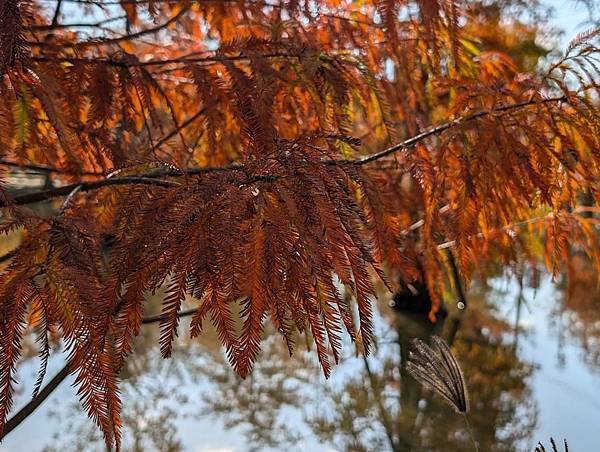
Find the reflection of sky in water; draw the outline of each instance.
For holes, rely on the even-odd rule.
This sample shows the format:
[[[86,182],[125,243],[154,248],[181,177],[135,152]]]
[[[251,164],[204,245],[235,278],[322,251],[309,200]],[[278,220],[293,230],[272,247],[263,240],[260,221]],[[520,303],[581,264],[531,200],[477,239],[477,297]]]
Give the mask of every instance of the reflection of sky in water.
[[[519,343],[521,359],[539,366],[531,381],[534,397],[537,402],[538,412],[538,426],[533,438],[547,442],[550,435],[556,439],[568,438],[570,449],[577,451],[588,451],[597,450],[598,444],[597,438],[598,420],[600,416],[600,396],[597,390],[600,384],[599,369],[592,370],[583,363],[582,358],[583,351],[576,341],[566,333],[566,342],[560,345],[559,330],[560,326],[552,323],[552,314],[557,298],[557,293],[550,280],[545,280],[537,291],[526,289],[524,294],[528,308],[522,309],[520,325],[527,331]],[[515,318],[514,304],[503,300],[515,300],[518,289],[515,285],[509,285],[507,294],[499,298],[497,305],[504,317]],[[500,283],[498,287],[505,288],[505,283]],[[564,363],[560,358],[564,355]]]
[[[539,439],[547,443],[550,436],[560,439],[567,438],[573,451],[593,451],[597,444],[597,421],[600,417],[600,396],[597,391],[600,383],[600,369],[587,367],[582,358],[584,353],[578,341],[565,330],[562,339],[555,309],[563,294],[545,277],[537,291],[525,288],[524,295],[526,306],[522,309],[520,325],[524,329],[519,338],[519,357],[521,361],[535,365],[536,369],[526,381],[531,390],[538,414],[537,427],[530,437],[530,446]],[[174,359],[163,364],[156,350],[149,352],[144,362],[152,369],[159,367],[157,372],[151,371],[149,378],[137,380],[140,391],[150,381],[162,387],[174,400],[178,392],[188,397],[188,402],[181,407],[188,416],[176,419],[177,437],[186,451],[211,452],[248,450],[247,426],[226,429],[222,416],[207,413],[207,406],[202,399],[221,396],[204,374],[215,375],[227,368],[222,362],[209,360],[200,348],[187,355],[175,355]],[[275,412],[276,427],[288,426],[289,433],[296,433],[300,437],[292,443],[285,442],[285,450],[306,450],[323,451],[336,450],[319,439],[303,421],[303,416],[327,413],[336,408],[326,396],[326,387],[339,389],[350,379],[365,375],[362,359],[350,356],[351,348],[346,346],[344,363],[335,368],[331,379],[325,382],[316,368],[309,366],[307,370],[300,372],[305,381],[292,385],[299,394],[311,402],[298,406],[288,406]],[[69,408],[75,401],[75,390],[64,384],[45,403],[41,408],[16,430],[9,435],[0,449],[1,452],[38,451],[52,443],[52,435],[64,429],[67,421],[71,421],[89,431],[90,423],[83,414]],[[512,325],[516,314],[515,301],[519,285],[504,279],[492,281],[493,292],[488,296],[498,311],[497,316]],[[377,326],[381,348],[379,356],[393,356],[398,351],[387,323],[379,318]],[[28,380],[26,390],[17,399],[18,406],[28,399],[36,368],[34,362],[26,362],[21,369],[21,375]],[[279,358],[266,353],[261,356],[258,368],[260,372],[268,372],[268,364]],[[195,381],[188,376],[174,378],[178,360],[196,376]],[[382,361],[376,357],[369,361],[372,369],[378,375]],[[52,361],[48,375],[52,375],[61,365],[61,356]],[[477,364],[463,362],[467,379]],[[60,444],[68,443],[79,434],[70,430]],[[53,409],[61,413],[59,419],[47,415]],[[505,332],[506,341],[511,342],[513,338],[511,329]],[[529,450],[523,442],[516,442],[518,450]],[[248,411],[239,413],[243,419],[249,417]],[[178,403],[170,400],[171,407],[178,409]],[[456,345],[463,340],[460,329]],[[382,436],[382,429],[375,429],[376,436]],[[148,410],[153,410],[153,401],[147,404]],[[132,403],[126,394],[125,404]],[[498,437],[504,433],[497,429]],[[255,389],[262,385],[256,382]],[[259,450],[273,450],[266,447]],[[263,403],[269,404],[268,397]],[[198,417],[203,412],[208,414]]]

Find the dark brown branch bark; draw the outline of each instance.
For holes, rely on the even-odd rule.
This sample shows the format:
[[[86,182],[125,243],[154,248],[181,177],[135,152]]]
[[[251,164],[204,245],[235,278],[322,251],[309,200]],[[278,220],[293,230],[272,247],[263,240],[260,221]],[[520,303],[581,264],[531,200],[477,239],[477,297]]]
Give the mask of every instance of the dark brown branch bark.
[[[38,395],[34,398],[5,423],[2,435],[0,439],[4,438],[7,435],[19,425],[40,406],[70,373],[69,366],[67,363],[39,392]]]
[[[50,173],[69,174],[87,176],[102,176],[105,174],[101,172],[86,171],[82,172],[77,172],[65,170],[45,165],[41,165],[28,163],[20,163],[15,161],[0,159],[0,165],[12,167],[25,170],[30,170],[35,172],[44,173]]]
[[[138,32],[114,38],[109,38],[69,43],[64,43],[59,45],[43,42],[29,42],[28,45],[39,47],[47,47],[82,48],[91,46],[110,45],[133,40],[150,34],[154,34],[166,28],[180,19],[189,10],[189,6],[185,7],[175,15],[168,20],[161,24]]]
[[[567,100],[566,96],[562,96],[538,100],[530,100],[512,104],[503,105],[490,110],[486,110],[457,118],[454,120],[429,129],[424,132],[379,152],[363,158],[352,161],[359,165],[364,165],[380,159],[397,152],[411,147],[427,138],[440,133],[458,125],[483,117],[497,113],[509,111],[536,104],[543,104],[563,101]]]
[[[446,250],[451,270],[451,274],[457,293],[459,297],[459,302],[463,303],[462,307],[459,306],[459,309],[464,310],[466,309],[468,305],[466,293],[464,289],[463,282],[452,250],[449,248]]]
[[[90,58],[34,56],[30,57],[31,60],[42,62],[60,62],[77,63],[95,65],[105,65],[121,67],[137,67],[158,66],[174,64],[209,63],[217,63],[223,61],[237,61],[250,59],[244,55],[225,56],[221,55],[220,56],[194,57],[182,57],[170,59],[166,59],[143,61],[123,61],[111,59],[101,58],[94,59]],[[288,53],[279,52],[275,53],[261,55],[262,58],[297,58],[298,55]],[[89,44],[104,43],[107,41],[100,41]]]
[[[68,195],[75,189],[80,186],[79,191],[85,192],[113,185],[130,185],[134,184],[151,185],[167,187],[180,186],[176,182],[158,179],[161,177],[178,177],[188,175],[196,175],[219,171],[243,170],[243,167],[238,165],[232,165],[228,167],[216,167],[194,168],[185,171],[173,170],[156,171],[142,174],[135,176],[129,176],[109,178],[88,182],[74,183],[57,188],[16,196],[13,199],[13,204],[22,205],[48,200],[54,198]],[[257,176],[248,178],[244,183],[248,184],[260,181],[266,181],[273,180],[275,176],[269,175]],[[5,204],[0,203],[0,207],[5,207]]]
[[[58,188],[45,190],[37,192],[16,196],[13,200],[15,204],[20,205],[28,204],[43,201],[57,197],[69,195],[74,189],[80,186],[80,191],[88,191],[98,189],[106,186],[117,185],[128,185],[135,184],[150,185],[170,187],[180,185],[170,181],[161,180],[153,178],[151,173],[147,176],[145,175],[109,178],[88,182],[83,182],[66,185]],[[5,204],[0,203],[0,207],[4,207]]]
[[[402,450],[396,442],[394,429],[388,411],[384,405],[381,395],[382,391],[380,385],[375,376],[372,372],[369,365],[368,360],[366,355],[362,354],[362,356],[372,393],[372,395],[376,403],[379,413],[381,422],[389,442],[390,449],[394,452],[399,452]]]
[[[70,365],[68,362],[39,392],[36,397],[32,398],[30,401],[5,423],[4,429],[0,439],[6,436],[17,427],[39,407],[67,377],[70,372]],[[150,324],[159,322],[163,317],[161,314],[147,317],[142,320],[142,324]],[[191,309],[180,311],[178,315],[181,318],[193,315],[197,309]]]
[[[0,264],[1,264],[11,259],[17,255],[18,253],[18,248],[16,248],[5,254],[1,256],[0,257]]]
[[[89,191],[113,185],[147,184],[151,185],[172,186],[172,182],[158,180],[162,177],[177,177],[187,175],[196,175],[214,172],[244,171],[245,167],[241,164],[233,164],[228,166],[218,167],[211,167],[191,168],[183,170],[162,170],[130,176],[107,178],[95,181],[76,183],[53,189],[28,194],[15,197],[14,202],[19,205],[27,204],[67,195],[80,184],[82,191]],[[372,163],[400,151],[405,150],[430,137],[462,124],[487,116],[517,109],[537,104],[542,104],[565,101],[566,96],[545,99],[524,101],[519,103],[503,105],[490,110],[482,111],[458,118],[454,120],[429,129],[422,133],[372,155],[356,159],[346,160],[330,160],[323,163],[333,165],[356,165],[360,166]],[[153,148],[154,149],[186,127],[202,114],[202,110],[183,123],[180,127],[173,130],[159,141]],[[263,176],[268,179],[275,176]]]
[[[158,315],[149,316],[142,319],[142,324],[149,324],[156,323],[163,319],[163,314],[156,314]],[[178,317],[181,318],[187,317],[193,315],[197,310],[197,308],[193,308],[187,310],[181,311],[178,313]]]
[[[58,21],[60,14],[63,0],[58,0],[56,6],[54,14],[52,20],[51,24],[55,27],[58,23]]]
[[[124,20],[127,16],[117,16],[101,20],[97,22],[93,23],[70,23],[64,24],[52,23],[48,25],[35,25],[28,27],[29,30],[36,31],[47,31],[59,29],[78,28],[93,28],[100,27],[108,23],[120,20]]]

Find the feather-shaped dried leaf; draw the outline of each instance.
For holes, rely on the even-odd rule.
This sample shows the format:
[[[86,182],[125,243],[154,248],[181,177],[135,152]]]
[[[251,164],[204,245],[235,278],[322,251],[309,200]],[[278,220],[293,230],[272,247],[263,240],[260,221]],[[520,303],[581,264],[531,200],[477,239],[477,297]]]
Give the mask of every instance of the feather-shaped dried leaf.
[[[412,347],[406,369],[417,381],[436,392],[451,406],[458,412],[465,413],[469,411],[469,403],[468,394],[462,371],[458,362],[445,342],[437,336],[431,336],[432,348],[420,339],[413,339]]]

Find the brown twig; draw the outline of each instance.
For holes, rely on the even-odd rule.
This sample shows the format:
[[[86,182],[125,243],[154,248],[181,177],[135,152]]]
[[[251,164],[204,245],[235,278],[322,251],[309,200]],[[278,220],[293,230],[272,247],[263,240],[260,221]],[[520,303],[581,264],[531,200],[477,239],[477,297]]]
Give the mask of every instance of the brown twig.
[[[215,55],[216,56],[198,57],[182,57],[167,59],[161,59],[145,61],[141,61],[133,60],[129,61],[101,58],[61,57],[35,56],[30,57],[31,60],[42,62],[60,62],[96,65],[100,65],[104,64],[109,66],[126,67],[139,67],[158,66],[174,64],[209,63],[216,63],[224,61],[237,61],[250,59],[245,55],[235,55],[231,56]],[[281,52],[265,54],[260,57],[264,58],[298,58],[299,55]],[[106,43],[106,41],[89,42],[90,46],[96,43]]]
[[[154,27],[146,29],[133,33],[118,37],[112,38],[96,39],[87,41],[67,43],[61,43],[58,47],[68,48],[80,48],[92,46],[107,45],[117,44],[123,42],[133,40],[149,34],[154,34],[166,28],[180,19],[189,9],[189,5],[181,9],[176,15],[175,15],[163,23]],[[42,42],[28,42],[28,45],[39,47],[57,47],[54,43]]]
[[[49,173],[70,174],[84,176],[101,176],[105,174],[102,172],[86,171],[80,172],[67,170],[49,166],[45,165],[34,164],[28,163],[22,163],[14,161],[4,159],[0,159],[0,165],[13,167],[20,169],[29,170],[42,173]]]
[[[46,31],[59,29],[76,28],[95,28],[100,27],[108,23],[120,20],[123,20],[127,17],[123,15],[124,16],[117,16],[104,19],[94,23],[71,23],[63,24],[53,23],[46,25],[33,25],[27,28],[33,31]]]
[[[89,191],[112,185],[146,184],[153,185],[173,185],[165,181],[153,181],[149,180],[163,177],[175,177],[187,175],[195,175],[213,172],[244,171],[245,167],[241,164],[232,164],[227,166],[217,167],[210,167],[190,168],[183,170],[171,170],[157,171],[124,177],[107,178],[94,181],[76,183],[53,189],[28,194],[15,197],[14,202],[20,205],[32,203],[67,195],[78,185],[82,186],[81,191]],[[536,100],[531,100],[513,104],[502,105],[493,109],[479,112],[458,118],[454,120],[432,128],[420,134],[403,141],[393,146],[366,157],[344,160],[327,160],[323,163],[330,165],[355,165],[362,166],[384,158],[396,152],[408,149],[422,141],[458,125],[483,117],[501,112],[509,111],[540,103],[560,102],[566,100],[565,96]],[[202,114],[202,109],[200,111],[163,137],[154,145],[153,149],[161,145],[184,128],[190,125],[196,118]],[[453,245],[449,242],[438,247],[442,249]]]
[[[563,101],[567,100],[566,96],[562,96],[536,100],[534,99],[517,103],[503,105],[489,110],[485,110],[457,118],[451,121],[429,129],[421,133],[402,142],[374,154],[352,161],[358,165],[364,165],[380,159],[397,152],[411,147],[427,138],[440,133],[458,125],[497,113],[509,111],[536,104],[543,104]]]
[[[15,205],[23,205],[43,201],[57,197],[69,195],[76,187],[81,186],[80,191],[84,192],[98,189],[104,187],[114,185],[130,185],[135,184],[169,187],[180,185],[171,181],[160,180],[142,175],[136,176],[129,176],[117,178],[108,178],[95,181],[74,183],[57,188],[15,196],[13,200]],[[0,207],[5,207],[6,204],[0,203]]]
[[[4,438],[7,435],[19,425],[41,405],[48,397],[61,383],[70,374],[69,364],[67,364],[39,391],[36,397],[35,397],[5,423],[3,431],[0,439]]]
[[[51,25],[56,26],[58,23],[58,21],[60,14],[63,0],[58,0],[56,6],[54,14],[52,20]]]

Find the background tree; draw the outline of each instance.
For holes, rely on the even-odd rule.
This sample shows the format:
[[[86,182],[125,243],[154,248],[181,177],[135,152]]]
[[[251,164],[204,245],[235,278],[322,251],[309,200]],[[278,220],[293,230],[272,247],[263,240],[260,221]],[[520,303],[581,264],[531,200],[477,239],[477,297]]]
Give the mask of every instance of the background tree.
[[[578,203],[581,193],[587,193],[586,204],[596,201],[600,159],[599,139],[597,31],[581,35],[542,74],[535,71],[533,61],[544,53],[533,47],[530,57],[510,57],[512,43],[492,39],[494,17],[483,3],[435,1],[236,1],[75,0],[37,1],[7,0],[0,5],[0,147],[4,164],[44,170],[56,188],[16,196],[1,190],[2,232],[22,231],[22,240],[7,258],[0,288],[0,427],[11,408],[14,370],[27,327],[36,329],[43,363],[47,361],[50,334],[59,331],[66,344],[82,404],[102,430],[107,446],[120,448],[121,410],[118,377],[143,322],[145,296],[167,285],[161,315],[146,321],[160,321],[162,354],[169,357],[186,294],[197,300],[190,324],[191,337],[199,336],[206,320],[213,324],[235,370],[244,377],[253,369],[267,316],[293,352],[300,333],[312,337],[325,376],[339,357],[343,328],[365,354],[372,347],[373,276],[394,289],[397,281],[408,284],[422,277],[433,299],[431,318],[439,308],[446,267],[455,260],[464,279],[488,261],[512,262],[544,256],[554,274],[569,260],[570,244],[585,250],[600,268],[594,221]],[[41,215],[25,205],[59,197],[65,198],[54,215]],[[45,363],[35,391],[43,384]],[[342,284],[352,296],[341,296]]]

